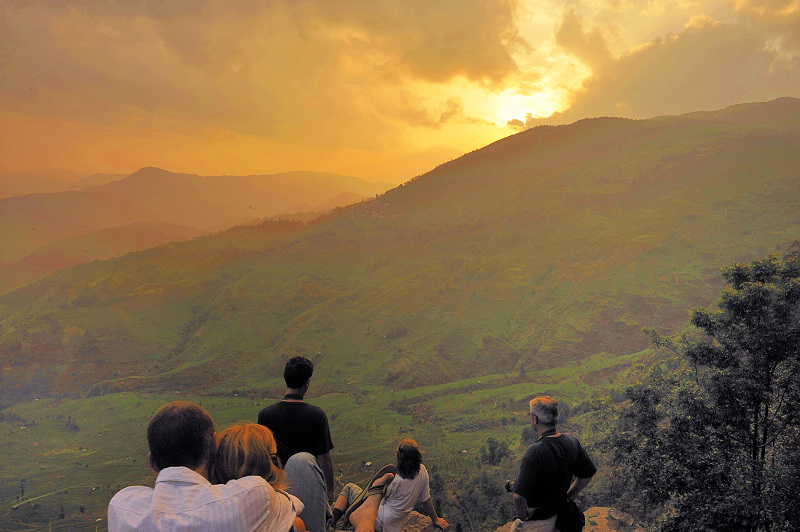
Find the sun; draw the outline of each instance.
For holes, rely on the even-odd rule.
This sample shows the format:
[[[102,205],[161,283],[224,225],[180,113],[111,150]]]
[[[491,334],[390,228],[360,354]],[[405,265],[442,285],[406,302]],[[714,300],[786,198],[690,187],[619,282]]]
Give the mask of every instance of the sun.
[[[488,118],[499,127],[504,127],[514,120],[518,120],[524,123],[529,116],[537,118],[544,118],[564,109],[563,97],[549,91],[527,94],[521,94],[511,90],[506,90],[490,97],[493,116]]]

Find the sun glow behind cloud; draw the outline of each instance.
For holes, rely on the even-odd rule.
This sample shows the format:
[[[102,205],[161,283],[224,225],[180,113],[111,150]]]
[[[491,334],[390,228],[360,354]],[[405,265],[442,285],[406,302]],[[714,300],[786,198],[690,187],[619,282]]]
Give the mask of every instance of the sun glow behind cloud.
[[[0,173],[49,166],[91,171],[124,172],[152,165],[193,173],[263,173],[300,169],[324,170],[378,180],[403,181],[459,155],[538,123],[567,123],[584,117],[614,114],[638,118],[699,110],[800,94],[800,0],[725,0],[637,1],[573,0],[567,5],[555,0],[408,0],[403,2],[251,0],[234,4],[220,0],[166,0],[156,3],[92,0],[76,3],[43,0],[0,3],[0,100]]]
[[[549,117],[554,113],[564,110],[567,106],[567,98],[565,94],[556,94],[555,91],[549,90],[531,94],[520,94],[512,90],[506,90],[495,96],[490,96],[489,100],[494,104],[493,121],[498,127],[504,127],[514,120],[524,120],[529,116],[540,118]]]

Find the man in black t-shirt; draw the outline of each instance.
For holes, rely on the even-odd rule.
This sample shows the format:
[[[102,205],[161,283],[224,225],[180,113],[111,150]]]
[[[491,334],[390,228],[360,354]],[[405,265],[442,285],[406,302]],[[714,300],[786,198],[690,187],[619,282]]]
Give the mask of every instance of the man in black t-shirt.
[[[512,499],[519,518],[514,525],[514,530],[550,532],[555,530],[556,515],[564,501],[573,498],[589,484],[591,478],[596,472],[596,467],[578,440],[570,435],[557,432],[555,427],[558,417],[557,402],[548,397],[537,397],[530,401],[530,410],[531,422],[538,435],[537,441],[528,448],[523,457],[517,478],[513,485]]]
[[[325,460],[330,460],[329,452],[333,446],[331,439],[327,416],[321,408],[302,401],[283,400],[263,409],[259,414],[258,423],[268,427],[273,433],[277,442],[277,453],[284,465],[292,455],[302,452],[307,452],[315,456],[322,467]]]
[[[333,447],[327,416],[322,409],[304,402],[304,396],[308,390],[313,372],[313,364],[308,358],[299,356],[288,360],[285,367],[284,376],[287,388],[283,399],[261,410],[258,415],[258,423],[267,427],[273,432],[277,443],[278,455],[291,482],[290,492],[295,495],[305,504],[306,508],[301,515],[309,532],[318,532],[326,530],[325,514],[334,497],[333,462],[329,452]],[[312,476],[307,480],[309,467],[319,472],[319,479]]]

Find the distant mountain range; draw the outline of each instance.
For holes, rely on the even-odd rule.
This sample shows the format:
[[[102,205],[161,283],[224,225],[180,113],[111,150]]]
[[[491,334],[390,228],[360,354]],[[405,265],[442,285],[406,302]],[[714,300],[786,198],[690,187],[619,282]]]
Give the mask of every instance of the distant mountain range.
[[[101,185],[124,178],[126,175],[102,174],[82,174],[78,172],[53,169],[41,169],[23,172],[0,174],[0,199],[34,193],[52,193],[83,189],[92,186]]]
[[[82,178],[79,174],[49,170],[0,176],[0,193],[17,195],[0,199],[0,293],[22,286],[54,270],[93,260],[101,260],[171,241],[183,240],[243,223],[281,214],[316,213],[371,197],[390,188],[389,183],[371,183],[354,178],[325,173],[301,172],[254,176],[222,176],[206,177],[168,172],[157,168],[145,168],[125,177],[99,174]],[[110,239],[104,239],[109,230],[116,230]],[[60,250],[57,257],[51,255],[56,247]]]
[[[319,361],[319,386],[328,391],[374,387],[389,390],[445,383],[477,375],[525,374],[600,357],[611,359],[645,349],[644,325],[671,332],[684,326],[690,308],[712,304],[721,287],[720,266],[791,248],[800,237],[800,100],[785,98],[771,102],[736,106],[721,111],[636,121],[614,118],[586,119],[567,126],[543,126],[520,133],[463,156],[370,201],[339,208],[313,222],[265,222],[60,271],[0,298],[0,346],[4,403],[51,394],[97,394],[119,390],[186,390],[211,394],[262,389],[287,356],[304,353]],[[256,199],[254,179],[240,177],[242,194],[216,197],[227,178],[208,178],[202,191],[184,192],[197,178],[147,168],[122,180],[84,192],[68,203],[42,200],[35,207],[12,204],[18,229],[34,226],[18,248],[4,235],[5,260],[15,260],[44,244],[38,233],[45,226],[51,240],[68,237],[47,217],[48,207],[68,213],[74,227],[89,228],[96,219],[132,223],[172,207],[170,224],[209,228],[229,222],[244,206],[260,217],[279,207],[274,197]],[[586,372],[578,377],[589,386],[612,379],[615,369]],[[225,205],[210,213],[212,199]],[[279,205],[302,201],[295,195]]]

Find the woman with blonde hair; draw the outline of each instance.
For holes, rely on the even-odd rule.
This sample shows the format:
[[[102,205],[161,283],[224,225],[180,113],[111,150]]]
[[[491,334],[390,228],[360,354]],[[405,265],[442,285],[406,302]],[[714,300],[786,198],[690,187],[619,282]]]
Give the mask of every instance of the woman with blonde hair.
[[[286,474],[281,468],[277,455],[277,446],[272,433],[267,427],[253,423],[242,423],[227,428],[218,435],[218,443],[210,473],[211,482],[223,484],[230,480],[252,475],[260,476],[266,480],[279,497],[287,497],[292,503],[292,511],[272,516],[272,524],[266,529],[278,532],[285,531],[306,532],[303,522],[297,515],[305,508],[300,500],[284,491],[287,487]]]

